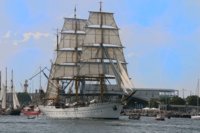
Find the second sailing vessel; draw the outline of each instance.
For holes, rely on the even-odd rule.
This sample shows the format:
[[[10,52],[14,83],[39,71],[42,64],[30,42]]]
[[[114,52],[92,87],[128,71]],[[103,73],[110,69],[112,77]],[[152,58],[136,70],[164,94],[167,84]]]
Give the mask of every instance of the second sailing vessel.
[[[76,7],[75,9],[74,18],[65,18],[64,25],[61,31],[61,35],[60,42],[57,41],[57,56],[55,61],[52,65],[50,75],[48,79],[48,85],[46,95],[46,104],[39,106],[42,112],[49,117],[54,118],[99,118],[118,119],[123,106],[122,101],[134,93],[133,86],[127,73],[126,63],[123,51],[123,47],[120,40],[119,31],[114,19],[113,13],[107,12],[103,12],[101,4],[100,5],[100,11],[90,11],[89,18],[88,20],[76,18]],[[58,41],[58,34],[57,39]]]
[[[18,98],[14,88],[13,79],[13,70],[11,75],[12,76],[11,81],[11,93],[10,93],[11,95],[9,96],[10,101],[8,103],[8,99],[7,96],[8,98],[7,87],[7,67],[6,70],[6,82],[4,87],[1,91],[1,99],[0,97],[1,103],[1,114],[6,115],[20,115],[21,111],[21,110]]]

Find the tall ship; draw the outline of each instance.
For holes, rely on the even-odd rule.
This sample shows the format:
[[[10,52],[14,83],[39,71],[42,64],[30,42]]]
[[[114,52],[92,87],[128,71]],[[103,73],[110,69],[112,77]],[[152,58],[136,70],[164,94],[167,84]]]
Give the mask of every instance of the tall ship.
[[[89,19],[81,19],[76,17],[76,7],[74,10],[74,18],[65,18],[63,27],[61,31],[60,40],[57,34],[57,41],[56,58],[51,67],[44,104],[39,106],[40,110],[48,117],[53,118],[59,118],[63,119],[68,118],[95,118],[118,119],[124,103],[130,96],[134,94],[134,89],[127,72],[127,63],[124,56],[123,49],[124,48],[120,40],[119,33],[119,29],[114,19],[113,13],[102,11],[102,4],[100,3],[100,11],[89,11]]]

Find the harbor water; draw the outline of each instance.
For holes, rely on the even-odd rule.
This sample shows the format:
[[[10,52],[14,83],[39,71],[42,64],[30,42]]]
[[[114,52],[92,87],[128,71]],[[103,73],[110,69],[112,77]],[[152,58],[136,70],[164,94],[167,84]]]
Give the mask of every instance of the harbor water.
[[[50,119],[46,118],[43,116],[33,119],[28,119],[27,117],[23,116],[0,116],[0,133],[200,133],[200,121],[196,120],[192,120],[188,118],[175,118],[167,119],[164,121],[156,121],[155,118],[151,117],[143,117],[142,116],[140,120],[131,120],[126,117],[122,117],[118,120],[106,120],[82,119],[60,120]]]

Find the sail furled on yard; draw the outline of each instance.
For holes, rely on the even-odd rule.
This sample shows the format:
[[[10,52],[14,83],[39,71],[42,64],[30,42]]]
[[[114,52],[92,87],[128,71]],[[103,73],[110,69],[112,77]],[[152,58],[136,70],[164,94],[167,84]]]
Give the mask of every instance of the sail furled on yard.
[[[119,30],[114,19],[113,13],[103,12],[90,12],[89,18],[86,26],[85,29],[86,34],[85,37],[82,50],[81,59],[80,75],[82,75],[92,77],[97,77],[101,74],[103,74],[108,77],[107,78],[111,77],[115,77],[112,65],[112,63],[116,65],[117,64],[117,60],[119,60],[124,63],[123,64],[124,69],[126,70],[126,63],[123,52],[123,48],[119,35]]]

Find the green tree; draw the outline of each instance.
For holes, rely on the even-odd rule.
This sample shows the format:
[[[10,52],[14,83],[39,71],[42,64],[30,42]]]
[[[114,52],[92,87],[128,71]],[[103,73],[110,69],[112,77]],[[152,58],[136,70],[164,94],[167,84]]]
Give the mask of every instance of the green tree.
[[[31,98],[29,94],[27,93],[23,93],[25,92],[21,93],[18,93],[17,96],[19,100],[20,104],[20,105],[24,106],[22,105],[26,105],[30,104],[31,100]]]
[[[169,104],[170,98],[171,97],[163,96],[161,97],[160,98],[160,103],[163,104]]]
[[[169,102],[169,104],[176,105],[185,105],[186,101],[182,98],[177,96],[175,96],[171,98]]]
[[[188,96],[186,99],[186,100],[189,106],[190,105],[197,106],[197,98],[199,98],[195,95],[191,95],[193,96]],[[200,103],[200,97],[199,99],[199,105]]]
[[[149,102],[151,108],[158,108],[159,104],[160,103],[158,99],[151,99]]]

